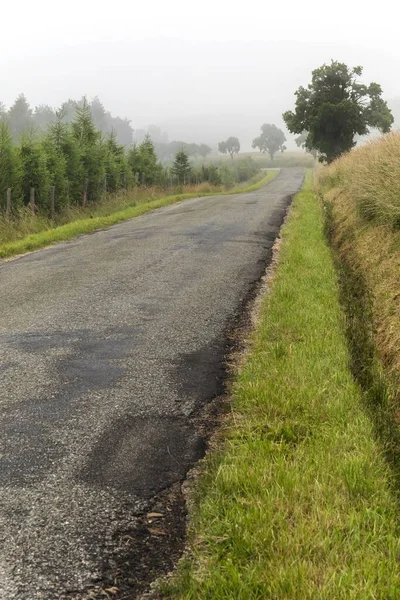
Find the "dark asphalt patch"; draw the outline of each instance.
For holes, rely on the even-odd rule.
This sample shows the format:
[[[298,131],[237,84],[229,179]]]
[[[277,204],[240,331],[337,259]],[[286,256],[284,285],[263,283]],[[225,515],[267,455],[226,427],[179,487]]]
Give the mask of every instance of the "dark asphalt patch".
[[[145,417],[126,416],[118,422],[112,424],[109,430],[98,442],[81,474],[82,480],[95,485],[110,486],[148,499],[174,483],[183,479],[189,468],[204,454],[205,448],[204,440],[199,436],[193,424],[186,419],[158,417],[150,415]]]

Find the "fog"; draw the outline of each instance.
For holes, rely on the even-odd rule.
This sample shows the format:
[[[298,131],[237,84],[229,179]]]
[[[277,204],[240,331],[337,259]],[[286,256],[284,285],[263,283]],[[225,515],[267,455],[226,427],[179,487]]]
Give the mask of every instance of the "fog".
[[[84,3],[76,0],[57,6],[47,0],[38,0],[34,3],[25,1],[2,6],[3,28],[0,44],[1,101],[9,107],[22,91],[32,106],[43,104],[58,106],[69,98],[98,97],[112,114],[129,118],[134,129],[146,129],[150,123],[157,125],[167,132],[169,138],[213,145],[230,135],[240,137],[243,149],[249,149],[262,123],[271,122],[284,129],[281,113],[293,107],[295,88],[308,83],[312,69],[333,58],[354,65],[364,65],[364,81],[376,81],[382,85],[385,99],[391,101],[400,95],[400,47],[397,42],[397,22],[394,2],[380,1],[378,11],[375,3],[339,1],[329,5],[314,1],[300,3],[293,1],[279,3],[210,1],[191,3],[178,0],[141,3],[116,0],[111,3],[88,0]],[[384,26],[377,26],[377,15]]]

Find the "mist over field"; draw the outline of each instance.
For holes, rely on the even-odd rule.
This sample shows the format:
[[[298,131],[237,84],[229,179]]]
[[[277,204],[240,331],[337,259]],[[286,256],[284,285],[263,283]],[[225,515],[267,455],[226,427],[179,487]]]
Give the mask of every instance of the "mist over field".
[[[20,93],[25,94],[32,108],[42,104],[58,107],[69,98],[98,97],[112,115],[130,119],[133,130],[147,130],[149,125],[156,125],[166,133],[170,141],[176,139],[216,146],[220,140],[232,135],[240,138],[242,150],[248,150],[262,123],[271,122],[284,130],[288,140],[288,150],[296,147],[283,125],[282,112],[293,107],[295,89],[309,82],[311,70],[332,59],[364,67],[363,80],[380,82],[396,120],[400,123],[400,85],[395,75],[400,68],[400,50],[396,47],[394,26],[389,18],[383,31],[376,30],[374,11],[339,2],[328,19],[315,0],[299,6],[293,2],[271,6],[255,2],[237,5],[223,1],[216,4],[209,1],[192,8],[178,0],[167,3],[156,2],[148,6],[134,6],[124,0],[118,0],[108,7],[91,1],[83,5],[74,0],[58,15],[47,0],[39,0],[33,7],[25,1],[22,5],[5,7],[5,22],[18,24],[18,44],[15,35],[15,28],[7,28],[0,41],[0,75],[3,82],[0,99],[8,108]]]

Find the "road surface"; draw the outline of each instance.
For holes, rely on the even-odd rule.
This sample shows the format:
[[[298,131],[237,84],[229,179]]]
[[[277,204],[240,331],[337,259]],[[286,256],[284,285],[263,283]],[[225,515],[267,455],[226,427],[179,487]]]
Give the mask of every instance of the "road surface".
[[[151,579],[153,570],[168,568],[171,527],[182,527],[182,502],[176,504],[167,493],[177,488],[191,466],[204,452],[204,436],[197,420],[203,406],[221,391],[226,335],[251,288],[263,272],[289,199],[302,185],[303,169],[285,169],[266,187],[253,193],[192,199],[77,239],[0,264],[0,599],[5,600],[47,600],[95,598],[107,587],[111,598],[134,598],[143,578]],[[158,516],[145,516],[156,507]]]

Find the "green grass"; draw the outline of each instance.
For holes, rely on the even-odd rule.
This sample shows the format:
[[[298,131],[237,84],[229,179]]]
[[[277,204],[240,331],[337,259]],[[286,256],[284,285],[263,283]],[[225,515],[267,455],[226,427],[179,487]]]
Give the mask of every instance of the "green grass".
[[[144,214],[159,208],[184,200],[195,197],[225,195],[244,193],[255,191],[261,188],[271,181],[277,174],[277,172],[270,172],[258,181],[249,185],[241,184],[230,190],[204,193],[197,191],[160,197],[154,200],[137,205],[135,199],[135,205],[125,207],[121,210],[115,210],[115,203],[111,213],[82,219],[78,219],[57,227],[49,226],[42,231],[26,236],[21,239],[0,245],[0,258],[6,258],[42,248],[55,243],[68,240],[82,234],[88,233]],[[39,227],[46,227],[46,221],[38,222]],[[104,207],[100,207],[99,211],[104,213]],[[96,215],[96,208],[94,207],[92,212]]]
[[[249,354],[234,383],[231,413],[219,447],[206,459],[201,477],[196,487],[189,531],[190,552],[172,579],[159,585],[162,598],[226,600],[306,600],[368,599],[394,600],[400,598],[400,546],[397,500],[392,475],[374,431],[361,390],[351,376],[336,274],[331,255],[325,239],[322,209],[312,192],[310,174],[303,191],[296,197],[284,230],[279,262],[270,293],[264,300]]]

